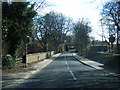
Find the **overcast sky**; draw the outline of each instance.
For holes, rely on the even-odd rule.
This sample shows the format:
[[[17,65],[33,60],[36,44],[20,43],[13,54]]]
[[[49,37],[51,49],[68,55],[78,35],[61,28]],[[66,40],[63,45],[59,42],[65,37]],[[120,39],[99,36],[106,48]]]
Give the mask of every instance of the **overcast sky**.
[[[92,36],[99,40],[102,40],[101,35],[100,37],[97,33],[101,34],[102,32],[99,20],[100,20],[101,16],[100,17],[100,12],[104,3],[109,0],[46,0],[49,4],[53,4],[53,6],[52,7],[48,7],[41,11],[39,12],[47,13],[51,11],[53,11],[61,13],[66,16],[70,17],[75,21],[76,21],[80,18],[87,18],[91,23],[91,24],[93,31],[91,34],[91,36]]]

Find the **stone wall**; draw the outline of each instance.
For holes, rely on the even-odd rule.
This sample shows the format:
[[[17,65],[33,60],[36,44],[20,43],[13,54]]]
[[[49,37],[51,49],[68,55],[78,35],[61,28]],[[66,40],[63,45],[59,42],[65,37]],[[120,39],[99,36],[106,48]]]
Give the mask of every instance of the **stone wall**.
[[[43,52],[39,53],[29,54],[27,55],[28,61],[27,63],[31,63],[39,60],[39,61],[44,59],[47,58],[47,52]],[[48,57],[52,56],[54,53],[54,51],[51,51],[51,55],[49,51],[48,53]]]

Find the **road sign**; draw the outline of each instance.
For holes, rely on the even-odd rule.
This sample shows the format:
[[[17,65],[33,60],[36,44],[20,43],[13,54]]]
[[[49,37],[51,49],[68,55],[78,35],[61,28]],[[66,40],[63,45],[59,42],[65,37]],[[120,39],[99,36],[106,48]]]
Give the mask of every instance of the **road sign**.
[[[115,41],[115,37],[112,35],[110,35],[109,41],[112,43]]]

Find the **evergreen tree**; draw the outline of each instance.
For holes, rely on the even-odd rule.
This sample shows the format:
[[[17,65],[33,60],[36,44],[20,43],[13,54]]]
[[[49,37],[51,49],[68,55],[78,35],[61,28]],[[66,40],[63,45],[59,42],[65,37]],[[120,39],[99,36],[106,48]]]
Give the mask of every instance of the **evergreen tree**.
[[[13,2],[10,4],[6,2],[3,2],[2,5],[2,28],[3,36],[2,34],[3,45],[3,49],[5,49],[4,45],[5,43],[7,47],[8,45],[7,52],[7,53],[11,54],[13,57],[15,53],[17,48],[20,44],[21,40],[23,40],[25,42],[27,36],[30,36],[32,33],[33,22],[33,18],[36,14],[36,11],[34,9],[34,5],[30,5],[30,3],[28,2]]]

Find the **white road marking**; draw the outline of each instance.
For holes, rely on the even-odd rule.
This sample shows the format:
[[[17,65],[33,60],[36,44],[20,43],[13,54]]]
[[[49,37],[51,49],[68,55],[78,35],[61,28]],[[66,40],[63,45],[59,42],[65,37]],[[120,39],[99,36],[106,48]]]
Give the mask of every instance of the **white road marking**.
[[[70,71],[71,75],[72,75],[74,80],[77,80],[73,73],[71,72],[73,71]]]
[[[65,60],[66,65],[67,65],[67,61]]]
[[[74,80],[78,80],[77,79],[73,73],[70,69],[70,67],[69,67],[67,62],[66,59],[66,54],[65,57],[65,62],[68,69]]]

